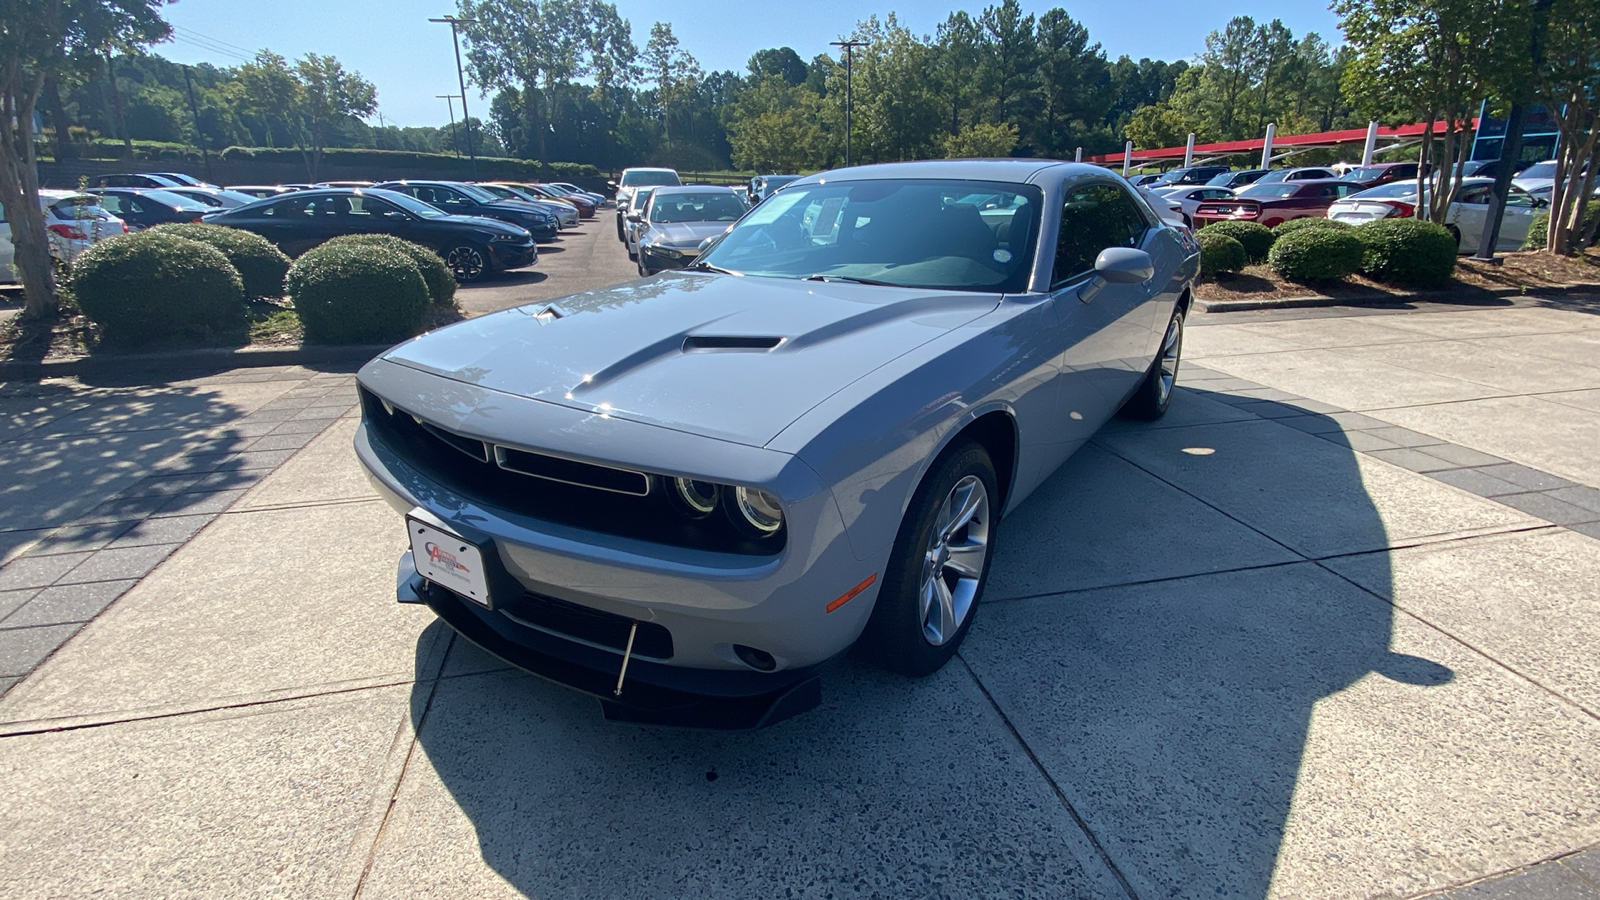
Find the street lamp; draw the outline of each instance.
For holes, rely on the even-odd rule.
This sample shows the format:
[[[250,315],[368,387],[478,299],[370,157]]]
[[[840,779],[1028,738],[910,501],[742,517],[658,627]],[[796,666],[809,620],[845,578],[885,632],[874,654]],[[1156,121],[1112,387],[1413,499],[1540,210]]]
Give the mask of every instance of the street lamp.
[[[459,95],[436,95],[436,99],[446,99],[448,108],[450,112],[450,119],[452,138],[452,146],[459,158],[461,154],[453,112],[453,101]]]
[[[451,26],[458,72],[458,82],[461,90],[460,97],[463,103],[463,121],[466,126],[466,143],[471,166],[472,179],[477,179],[475,147],[473,143],[470,116],[468,111],[464,80],[464,72],[462,66],[459,45],[459,25],[473,24],[477,20],[448,16],[428,19],[432,23],[447,23]]]
[[[852,39],[836,42],[830,42],[830,45],[842,47],[846,56],[847,90],[845,109],[845,137],[846,141],[845,154],[845,165],[849,167],[851,156],[851,117],[853,102],[853,51],[856,47],[865,46],[867,42]]]

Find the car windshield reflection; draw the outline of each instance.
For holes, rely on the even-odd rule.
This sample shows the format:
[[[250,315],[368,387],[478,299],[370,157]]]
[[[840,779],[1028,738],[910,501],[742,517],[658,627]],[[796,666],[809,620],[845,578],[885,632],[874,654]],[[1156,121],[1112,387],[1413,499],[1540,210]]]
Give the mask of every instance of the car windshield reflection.
[[[1018,292],[1028,289],[1043,197],[1039,189],[1031,185],[947,180],[890,180],[886,179],[792,186],[771,198],[742,219],[704,258],[708,265],[752,275],[853,282],[907,287],[992,292]]]

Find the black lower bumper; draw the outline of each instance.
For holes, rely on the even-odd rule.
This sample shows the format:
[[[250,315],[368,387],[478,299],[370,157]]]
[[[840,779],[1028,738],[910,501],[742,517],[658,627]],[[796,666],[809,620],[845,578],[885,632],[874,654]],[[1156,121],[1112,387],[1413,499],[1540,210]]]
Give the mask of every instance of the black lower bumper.
[[[820,679],[813,667],[770,673],[679,668],[636,657],[630,660],[620,695],[615,694],[621,659],[613,653],[517,624],[413,573],[399,586],[402,602],[423,602],[458,633],[486,651],[530,673],[597,697],[607,720],[693,728],[736,730],[762,728],[817,707],[821,702]]]
[[[501,270],[520,268],[536,264],[538,254],[535,244],[531,241],[525,244],[505,243],[491,243],[489,248],[494,268]]]

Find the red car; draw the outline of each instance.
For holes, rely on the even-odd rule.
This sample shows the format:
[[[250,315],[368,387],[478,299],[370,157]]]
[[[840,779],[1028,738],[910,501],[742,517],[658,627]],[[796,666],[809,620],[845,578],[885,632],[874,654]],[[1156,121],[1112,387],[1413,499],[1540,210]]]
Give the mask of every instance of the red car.
[[[1330,206],[1348,194],[1363,190],[1362,184],[1335,180],[1319,180],[1279,182],[1252,185],[1238,191],[1232,198],[1201,203],[1193,216],[1196,229],[1217,221],[1253,221],[1270,228],[1290,219],[1306,217],[1323,217]]]

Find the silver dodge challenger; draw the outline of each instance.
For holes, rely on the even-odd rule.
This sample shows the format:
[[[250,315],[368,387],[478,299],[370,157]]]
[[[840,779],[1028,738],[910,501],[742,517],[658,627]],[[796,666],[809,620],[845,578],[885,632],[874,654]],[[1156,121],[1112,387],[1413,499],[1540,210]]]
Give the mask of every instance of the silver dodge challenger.
[[[1172,400],[1199,248],[1189,231],[1164,221],[1124,179],[1094,166],[1038,160],[969,160],[862,166],[805,177],[745,215],[686,269],[464,321],[393,347],[359,371],[362,419],[354,447],[377,489],[403,516],[411,548],[398,560],[398,599],[426,605],[463,636],[519,667],[598,697],[609,719],[732,729],[764,726],[820,703],[820,665],[851,647],[892,672],[923,677],[947,663],[971,628],[988,575],[999,523],[1115,413],[1153,420]]]

